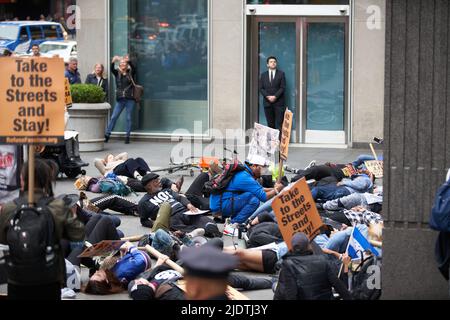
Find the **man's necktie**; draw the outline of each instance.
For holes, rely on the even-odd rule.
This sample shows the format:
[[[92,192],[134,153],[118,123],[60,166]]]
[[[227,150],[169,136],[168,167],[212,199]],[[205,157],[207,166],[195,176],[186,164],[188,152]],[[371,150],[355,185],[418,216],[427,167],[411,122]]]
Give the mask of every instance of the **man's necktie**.
[[[273,80],[273,71],[271,71],[270,74],[270,81],[272,84]]]

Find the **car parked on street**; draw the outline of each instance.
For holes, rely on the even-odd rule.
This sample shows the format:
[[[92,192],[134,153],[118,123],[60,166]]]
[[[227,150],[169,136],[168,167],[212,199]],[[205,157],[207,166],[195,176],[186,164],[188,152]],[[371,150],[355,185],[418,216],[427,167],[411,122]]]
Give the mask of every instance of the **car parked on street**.
[[[64,41],[67,37],[67,33],[60,23],[41,21],[8,21],[6,22],[0,22],[0,52],[6,49],[19,54],[23,54],[29,52],[31,49],[32,45],[36,44],[40,45],[43,41]]]

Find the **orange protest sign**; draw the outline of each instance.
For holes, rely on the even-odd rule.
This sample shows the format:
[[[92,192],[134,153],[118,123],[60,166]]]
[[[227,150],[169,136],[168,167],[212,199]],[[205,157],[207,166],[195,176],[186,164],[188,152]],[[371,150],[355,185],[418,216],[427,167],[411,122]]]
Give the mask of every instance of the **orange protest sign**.
[[[291,240],[294,234],[298,232],[304,232],[311,241],[318,233],[323,224],[319,214],[314,200],[304,177],[288,189],[279,194],[274,200],[272,204],[282,236],[289,249],[291,249]]]
[[[284,120],[282,128],[282,136],[280,146],[280,156],[283,161],[287,161],[288,156],[288,152],[289,146],[292,127],[293,118],[293,114],[290,110],[286,110],[284,118]]]
[[[65,81],[64,74],[64,63],[62,59],[58,58],[0,58],[0,65],[2,72],[0,79],[0,143],[13,144],[56,144],[64,140],[64,106],[65,102],[64,85]]]
[[[68,78],[65,78],[65,105],[67,109],[71,108],[72,106],[73,101],[72,100],[70,85],[69,80]]]

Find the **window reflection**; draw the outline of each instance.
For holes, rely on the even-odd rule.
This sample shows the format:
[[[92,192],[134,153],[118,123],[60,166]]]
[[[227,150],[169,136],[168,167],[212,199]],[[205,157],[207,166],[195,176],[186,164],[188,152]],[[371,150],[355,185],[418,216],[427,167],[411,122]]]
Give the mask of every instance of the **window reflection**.
[[[208,105],[207,96],[208,72],[207,67],[208,47],[208,29],[207,0],[130,0],[124,5],[128,1],[112,0],[112,33],[111,55],[122,55],[128,52],[137,69],[137,81],[145,87],[145,94],[140,110],[136,112],[135,122],[133,132],[170,133],[174,130],[181,128],[187,129],[193,133],[194,121],[202,121],[203,132],[208,128]]]

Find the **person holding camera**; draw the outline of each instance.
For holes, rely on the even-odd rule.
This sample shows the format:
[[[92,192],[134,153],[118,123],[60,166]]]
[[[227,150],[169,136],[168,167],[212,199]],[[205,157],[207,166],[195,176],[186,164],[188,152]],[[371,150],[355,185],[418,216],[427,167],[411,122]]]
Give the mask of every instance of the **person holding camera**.
[[[136,67],[130,68],[129,62],[130,64],[129,58],[125,57],[114,56],[111,65],[111,71],[114,75],[116,79],[116,100],[117,102],[115,107],[108,127],[105,134],[105,142],[108,142],[111,134],[122,111],[126,108],[126,135],[125,144],[130,144],[130,137],[132,126],[132,116],[136,101],[134,97],[133,82],[136,75]],[[119,61],[119,67],[117,70],[114,63]]]

